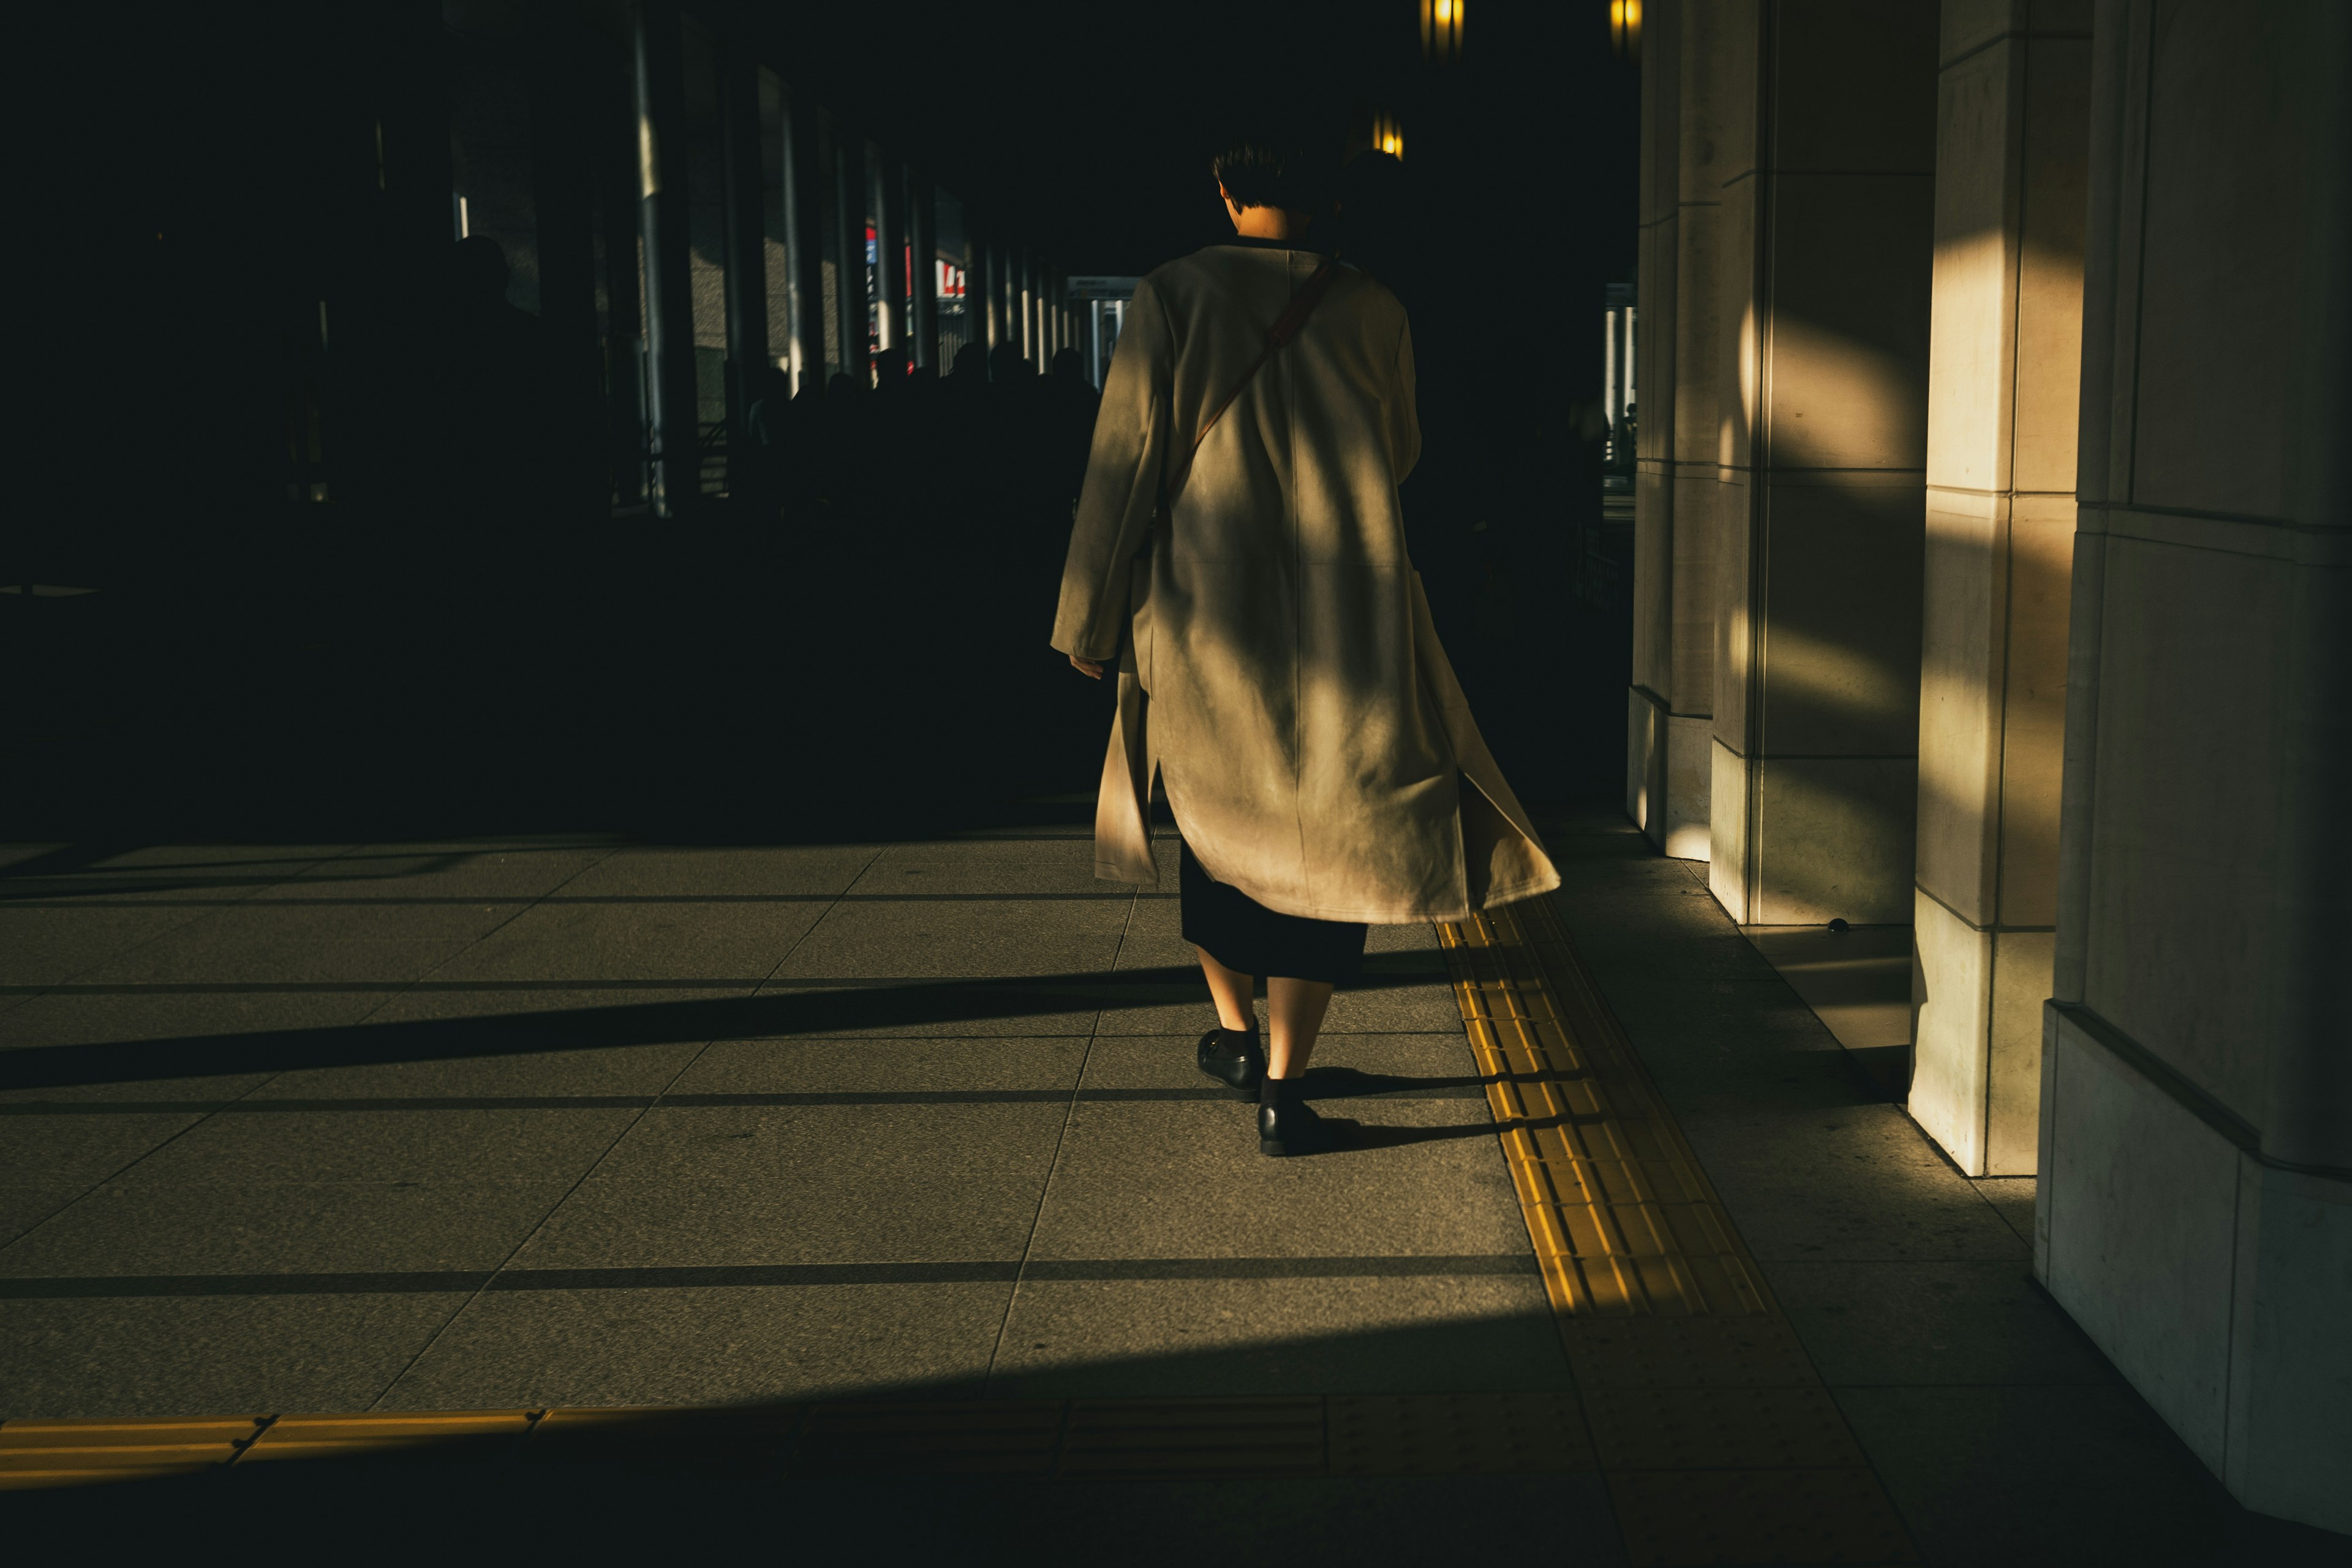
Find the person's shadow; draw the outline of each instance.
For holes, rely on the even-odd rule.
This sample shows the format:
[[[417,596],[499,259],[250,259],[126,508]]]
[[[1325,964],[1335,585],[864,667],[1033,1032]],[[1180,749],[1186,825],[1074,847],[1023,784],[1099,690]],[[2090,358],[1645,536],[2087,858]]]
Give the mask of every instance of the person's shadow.
[[[1321,1107],[1334,1101],[1382,1098],[1485,1100],[1485,1089],[1491,1084],[1559,1076],[1521,1074],[1418,1077],[1368,1072],[1347,1067],[1310,1067],[1305,1075],[1298,1096]],[[1427,1142],[1493,1136],[1511,1129],[1538,1129],[1599,1121],[1599,1117],[1559,1116],[1427,1126],[1369,1125],[1351,1119],[1328,1116],[1322,1118],[1335,1134],[1329,1152],[1377,1150]]]

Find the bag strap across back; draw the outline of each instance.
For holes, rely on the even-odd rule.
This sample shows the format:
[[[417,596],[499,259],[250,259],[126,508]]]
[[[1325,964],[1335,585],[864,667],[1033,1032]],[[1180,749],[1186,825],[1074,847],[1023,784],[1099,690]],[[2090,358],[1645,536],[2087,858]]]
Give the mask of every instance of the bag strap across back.
[[[1167,481],[1166,493],[1171,500],[1182,485],[1202,445],[1218,421],[1278,350],[1296,337],[1336,279],[1339,263],[1336,256],[1325,258],[1266,333],[1265,344],[1255,360],[1207,416],[1183,458],[1182,465]]]

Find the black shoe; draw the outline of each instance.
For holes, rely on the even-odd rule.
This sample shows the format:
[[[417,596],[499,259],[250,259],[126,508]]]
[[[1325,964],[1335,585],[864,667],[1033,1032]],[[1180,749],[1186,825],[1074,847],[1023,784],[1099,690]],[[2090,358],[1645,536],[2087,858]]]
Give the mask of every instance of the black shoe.
[[[1195,1055],[1201,1070],[1248,1097],[1255,1097],[1265,1075],[1265,1057],[1256,1031],[1238,1032],[1219,1027],[1203,1034]]]
[[[1299,1080],[1267,1079],[1264,1081],[1258,1114],[1259,1146],[1262,1155],[1278,1157],[1320,1153],[1337,1146],[1339,1124],[1325,1121],[1297,1092]]]

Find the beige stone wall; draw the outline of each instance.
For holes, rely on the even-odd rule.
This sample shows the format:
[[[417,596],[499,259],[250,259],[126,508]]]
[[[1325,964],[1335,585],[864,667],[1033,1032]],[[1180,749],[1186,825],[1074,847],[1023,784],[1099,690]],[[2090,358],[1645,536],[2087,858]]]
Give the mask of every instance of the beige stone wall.
[[[2038,1158],[2042,1001],[2050,988],[2081,353],[2081,286],[2090,80],[2090,0],[1946,0],[1941,43],[1920,707],[1912,1114],[1970,1174],[2032,1174]]]
[[[2340,0],[2101,0],[2095,13],[2078,489],[2053,982],[2042,1057],[2037,1267],[2052,1291],[2154,1406],[2251,1508],[2352,1532],[2352,1060],[2341,997],[2352,876],[2352,114],[2344,88],[2352,13]]]
[[[1709,8],[1719,43],[1710,82],[1718,189],[1713,420],[1715,577],[1710,882],[1718,899],[1743,923],[1903,923],[1911,920],[1928,318],[1935,153],[1936,12],[1928,6],[1727,1]]]

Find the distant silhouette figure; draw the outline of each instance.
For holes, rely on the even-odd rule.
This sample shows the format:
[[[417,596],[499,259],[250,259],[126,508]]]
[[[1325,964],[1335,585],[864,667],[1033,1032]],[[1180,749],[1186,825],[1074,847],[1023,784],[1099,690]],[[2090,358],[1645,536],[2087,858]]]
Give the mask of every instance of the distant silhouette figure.
[[[471,525],[509,530],[540,520],[552,500],[555,454],[552,358],[541,321],[507,300],[509,268],[502,248],[489,237],[477,235],[453,244],[445,260],[440,340],[436,356],[438,451],[434,455],[451,515]]]
[[[730,484],[734,499],[754,510],[771,515],[782,498],[790,461],[794,413],[789,376],[779,367],[767,366],[753,378],[757,395],[744,416],[749,446],[730,462]]]
[[[1024,390],[1034,378],[1018,343],[1008,340],[994,346],[988,353],[991,384],[1001,388],[1017,388]]]
[[[1054,355],[1050,376],[1044,384],[1050,446],[1059,499],[1065,506],[1075,500],[1083,482],[1093,432],[1101,400],[1099,395],[1085,381],[1082,358],[1075,348],[1065,347]]]
[[[838,513],[863,504],[864,482],[868,471],[865,459],[867,444],[867,388],[845,373],[837,372],[828,378],[817,437],[817,459],[822,470],[823,499]]]

